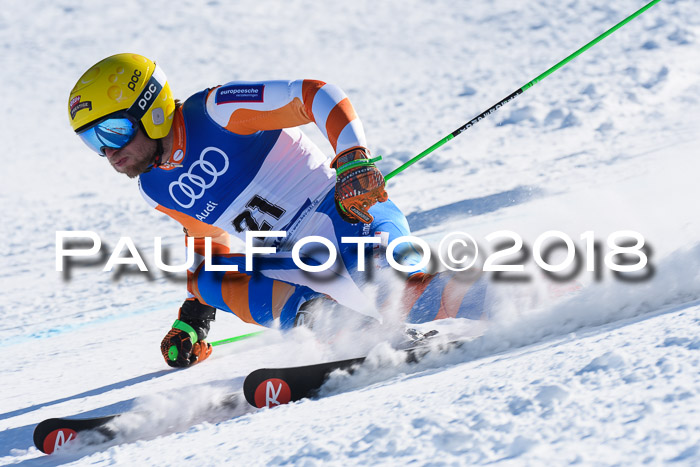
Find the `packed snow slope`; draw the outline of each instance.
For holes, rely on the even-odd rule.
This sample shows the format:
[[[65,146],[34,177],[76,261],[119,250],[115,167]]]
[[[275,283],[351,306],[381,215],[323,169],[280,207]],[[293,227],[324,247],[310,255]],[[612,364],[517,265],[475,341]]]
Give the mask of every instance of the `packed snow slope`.
[[[162,66],[176,95],[184,98],[201,89],[234,80],[314,78],[334,83],[346,90],[363,122],[372,151],[385,157],[379,167],[387,173],[642,6],[643,1],[555,0],[456,2],[445,1],[263,2],[6,0],[0,12],[3,165],[0,192],[3,207],[0,334],[6,350],[0,374],[0,464],[145,464],[332,465],[473,464],[696,465],[700,463],[700,183],[700,110],[700,1],[664,1],[389,183],[389,195],[406,212],[415,234],[436,246],[444,234],[457,230],[470,233],[488,250],[487,234],[505,229],[517,232],[530,247],[541,233],[555,229],[570,235],[585,255],[582,233],[592,231],[604,250],[610,233],[630,229],[643,234],[650,252],[647,278],[625,282],[599,262],[597,272],[582,270],[561,284],[547,279],[525,255],[531,282],[493,284],[494,317],[483,335],[457,351],[409,367],[376,336],[354,336],[351,344],[324,345],[304,331],[282,334],[274,330],[256,339],[219,347],[208,362],[180,372],[168,369],[158,350],[184,296],[184,282],[158,272],[113,274],[100,272],[104,258],[60,274],[55,267],[55,231],[92,230],[101,237],[108,255],[121,236],[131,236],[149,266],[153,265],[153,237],[162,236],[175,261],[182,258],[182,232],[175,222],[149,208],[140,198],[135,181],[115,173],[70,133],[65,102],[75,81],[88,66],[109,55],[130,50],[151,57]],[[260,366],[292,365],[351,355],[371,348],[369,364],[354,375],[335,374],[323,390],[325,397],[261,412],[243,406],[232,414],[205,409],[223,393],[239,391],[246,373]],[[136,409],[120,421],[123,435],[106,446],[74,446],[47,458],[32,446],[32,427],[47,417],[101,414]],[[210,336],[214,340],[258,329],[220,311]],[[444,335],[468,332],[468,324],[450,319],[435,325]],[[330,155],[330,146],[311,124],[304,129]],[[520,306],[535,295],[539,306]]]

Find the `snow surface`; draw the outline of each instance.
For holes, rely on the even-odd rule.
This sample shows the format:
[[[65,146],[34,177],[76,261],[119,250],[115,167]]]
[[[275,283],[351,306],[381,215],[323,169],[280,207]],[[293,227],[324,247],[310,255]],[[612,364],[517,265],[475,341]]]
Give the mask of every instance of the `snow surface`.
[[[0,374],[0,465],[117,464],[366,465],[578,464],[589,465],[700,465],[700,185],[696,182],[700,167],[700,1],[664,1],[389,183],[389,195],[407,213],[415,233],[436,245],[447,231],[468,231],[481,242],[488,233],[505,229],[518,232],[529,245],[545,230],[563,230],[576,241],[587,230],[602,241],[615,230],[637,230],[652,248],[653,278],[626,283],[604,270],[600,279],[583,270],[573,283],[554,284],[535,273],[532,283],[495,286],[497,311],[485,334],[449,355],[437,355],[416,366],[396,363],[401,357],[371,335],[325,347],[303,330],[285,335],[272,331],[258,338],[217,348],[209,362],[180,372],[165,367],[158,349],[183,297],[184,284],[154,270],[150,275],[101,273],[99,266],[73,268],[70,279],[55,270],[55,231],[96,230],[109,252],[121,236],[131,236],[150,266],[153,262],[153,237],[162,236],[176,260],[181,254],[181,228],[142,202],[134,181],[116,175],[73,136],[66,120],[66,98],[77,77],[91,64],[115,52],[134,51],[158,60],[178,97],[230,80],[317,78],[340,85],[352,99],[386,174],[643,5],[639,0],[428,2],[297,2],[31,1],[5,0],[0,16],[3,115],[0,134],[4,149],[0,196],[3,208],[0,336],[8,349]],[[222,394],[238,391],[247,372],[260,366],[292,365],[349,355],[373,346],[369,363],[356,375],[334,374],[320,398],[269,410],[239,409],[227,413],[209,408]],[[119,422],[125,434],[106,446],[73,446],[47,458],[31,445],[35,424],[48,417],[105,414],[134,408]],[[220,312],[210,337],[214,340],[258,329]],[[532,294],[556,297],[526,311],[517,304]],[[465,323],[448,320],[434,324],[444,334],[465,332]],[[330,147],[312,125],[304,129],[330,155]]]

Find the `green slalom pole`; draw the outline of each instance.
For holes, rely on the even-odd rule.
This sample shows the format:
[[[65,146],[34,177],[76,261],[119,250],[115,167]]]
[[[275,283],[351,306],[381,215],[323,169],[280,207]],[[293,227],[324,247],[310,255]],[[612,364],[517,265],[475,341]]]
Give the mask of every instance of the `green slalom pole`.
[[[241,335],[229,338],[216,341],[209,343],[213,346],[216,346],[244,340],[255,337],[264,333],[266,331],[257,331],[250,333]]]
[[[407,168],[471,127],[479,121],[483,119],[533,86],[599,42],[659,2],[661,0],[653,0],[640,9],[623,20],[544,72],[488,109],[478,115],[462,126],[388,174],[383,178],[387,181]]]

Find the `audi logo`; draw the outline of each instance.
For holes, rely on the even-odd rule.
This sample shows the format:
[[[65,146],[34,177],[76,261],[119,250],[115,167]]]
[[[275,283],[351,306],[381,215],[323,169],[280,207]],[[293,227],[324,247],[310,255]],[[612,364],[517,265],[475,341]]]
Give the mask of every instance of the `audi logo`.
[[[169,192],[172,198],[177,204],[186,209],[192,207],[197,200],[203,197],[205,190],[215,184],[219,176],[225,173],[229,166],[229,160],[227,155],[220,149],[213,147],[206,147],[200,154],[199,160],[195,161],[188,170],[188,172],[180,175],[177,181],[172,182],[169,186]],[[223,159],[223,168],[217,169],[216,165],[209,160],[205,159],[205,155],[211,152],[218,153]],[[200,170],[196,173],[192,173],[198,168]]]

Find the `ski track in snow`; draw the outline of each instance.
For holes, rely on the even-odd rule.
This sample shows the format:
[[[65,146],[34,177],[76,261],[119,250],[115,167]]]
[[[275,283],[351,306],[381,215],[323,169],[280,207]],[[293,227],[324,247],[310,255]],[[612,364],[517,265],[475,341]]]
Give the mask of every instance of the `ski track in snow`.
[[[531,245],[539,234],[556,228],[575,239],[591,229],[599,240],[618,230],[638,230],[652,248],[653,278],[625,284],[606,272],[600,282],[584,271],[577,278],[582,289],[525,312],[517,306],[524,294],[552,292],[554,286],[536,273],[531,284],[494,287],[497,312],[485,334],[450,354],[433,356],[418,365],[381,366],[401,357],[383,345],[375,347],[366,366],[353,375],[336,373],[323,389],[324,397],[270,410],[215,411],[208,407],[224,393],[239,391],[246,373],[260,366],[291,365],[349,356],[376,343],[369,335],[352,345],[322,346],[302,330],[283,337],[274,330],[258,338],[217,348],[210,362],[180,372],[164,366],[158,347],[183,297],[184,283],[161,273],[109,275],[97,264],[73,269],[69,279],[55,270],[55,231],[96,230],[109,253],[121,236],[131,236],[149,266],[153,266],[153,237],[162,236],[175,262],[183,259],[180,227],[142,202],[135,183],[115,174],[72,135],[66,121],[65,100],[76,78],[91,64],[108,55],[131,50],[157,59],[179,97],[231,80],[318,78],[340,85],[351,98],[363,122],[373,153],[384,155],[379,167],[386,174],[643,5],[638,1],[446,2],[357,2],[329,5],[312,2],[135,2],[9,1],[0,14],[5,110],[0,132],[5,148],[0,196],[4,207],[1,336],[10,351],[0,373],[0,464],[43,465],[169,464],[330,465],[471,465],[475,464],[692,465],[700,464],[700,242],[699,186],[700,12],[697,0],[664,1],[389,183],[389,195],[407,214],[415,233],[435,245],[446,232],[466,230],[482,242],[488,233],[504,229],[516,231]],[[31,445],[32,428],[45,417],[102,415],[132,409],[121,421],[124,435],[103,446],[76,446],[46,458]],[[214,340],[258,329],[220,311],[210,337]],[[449,320],[435,325],[445,334],[462,330],[464,324]],[[316,128],[304,129],[329,155],[332,150]]]

